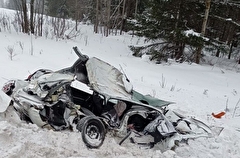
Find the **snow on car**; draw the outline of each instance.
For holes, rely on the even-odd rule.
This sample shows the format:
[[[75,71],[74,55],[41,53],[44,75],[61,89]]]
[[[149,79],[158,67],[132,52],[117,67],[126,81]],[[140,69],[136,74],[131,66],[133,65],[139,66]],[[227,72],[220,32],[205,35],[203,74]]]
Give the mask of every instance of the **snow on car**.
[[[144,95],[134,90],[127,76],[116,68],[109,64],[95,57],[90,58],[82,53],[74,46],[74,51],[79,57],[75,63],[70,67],[54,72],[50,70],[42,69],[38,70],[34,73],[24,80],[12,80],[6,83],[2,89],[5,93],[0,92],[0,100],[4,106],[0,107],[0,112],[4,112],[8,106],[13,106],[21,119],[35,124],[40,127],[52,129],[57,131],[67,129],[75,129],[81,133],[84,143],[90,148],[99,148],[104,142],[105,136],[107,132],[112,132],[116,136],[121,137],[120,146],[128,137],[132,143],[153,147],[155,143],[167,142],[168,148],[173,148],[182,140],[186,140],[190,138],[205,137],[211,136],[211,129],[204,123],[194,118],[188,118],[180,114],[170,110],[167,106],[172,103],[148,95]],[[147,136],[153,137],[151,141],[143,143],[136,139]]]

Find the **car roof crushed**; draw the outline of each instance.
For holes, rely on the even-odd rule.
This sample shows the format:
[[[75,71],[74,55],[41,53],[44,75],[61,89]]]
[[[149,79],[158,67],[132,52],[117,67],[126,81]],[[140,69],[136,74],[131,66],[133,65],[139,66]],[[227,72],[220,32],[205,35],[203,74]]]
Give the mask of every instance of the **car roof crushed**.
[[[130,87],[132,87],[131,83],[128,80],[123,73],[113,66],[95,57],[91,57],[88,61],[87,60],[86,67],[91,88],[98,92],[99,93],[104,95],[109,98],[117,98],[128,101],[132,102],[136,102],[138,104],[144,104],[151,105],[155,107],[159,107],[166,106],[172,103],[174,103],[162,100],[152,97],[149,95],[143,95],[135,90],[131,90],[131,92],[129,92]]]

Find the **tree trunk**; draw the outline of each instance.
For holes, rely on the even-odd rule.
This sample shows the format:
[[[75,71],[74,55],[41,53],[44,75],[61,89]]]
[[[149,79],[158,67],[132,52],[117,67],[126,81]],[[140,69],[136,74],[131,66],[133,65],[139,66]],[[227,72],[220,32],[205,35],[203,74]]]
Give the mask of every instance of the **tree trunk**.
[[[184,48],[181,47],[186,46],[179,40],[175,42],[175,48],[174,52],[175,50],[174,55],[175,59],[178,60],[182,57]],[[179,22],[181,21],[180,16],[181,18],[182,10],[181,12],[182,6],[181,8],[182,4],[182,1],[180,0],[177,7],[176,17],[175,30],[177,30],[179,26]],[[176,36],[176,32],[174,35],[175,40],[176,38],[177,40]]]
[[[202,38],[205,34],[207,23],[208,18],[209,14],[210,7],[211,1],[212,0],[206,0],[205,3],[206,7],[205,11],[205,15],[203,21],[201,33]],[[203,45],[202,45],[198,47],[196,51],[195,57],[195,61],[198,65],[200,62],[201,54],[203,47]]]
[[[220,49],[218,49],[216,53],[216,57],[219,57],[220,55]]]
[[[233,51],[232,47],[233,49],[233,41],[230,46],[229,54],[228,55],[228,59],[231,59],[232,49]]]
[[[31,0],[30,3],[30,30],[33,35],[34,33],[34,20],[33,15],[34,17],[34,0]]]
[[[185,44],[183,43],[178,43],[177,46],[177,54],[175,51],[176,55],[175,53],[175,58],[178,62],[180,59],[183,60],[180,58],[182,58],[185,46]],[[181,62],[182,62],[182,61],[181,60]]]
[[[29,33],[29,24],[27,12],[27,7],[26,0],[22,0],[22,2],[21,0],[22,4],[23,18],[23,32],[25,33]]]
[[[110,24],[110,20],[111,6],[111,0],[108,0],[107,3],[107,20],[105,28],[106,26],[106,29],[105,32],[106,30],[105,34],[106,38],[109,34]]]
[[[203,21],[202,30],[201,31],[201,35],[204,36],[205,34],[207,23],[208,18],[209,14],[210,7],[211,1],[212,0],[206,0],[205,5],[206,5],[205,14]]]
[[[124,0],[123,3],[122,16],[121,26],[120,31],[120,35],[122,35],[123,28],[125,21],[125,12],[126,0]]]
[[[98,33],[98,29],[99,17],[99,0],[96,0],[96,14],[94,28],[94,32],[97,33]]]
[[[40,28],[39,35],[42,36],[42,32],[43,28],[42,30],[43,24],[43,20],[44,10],[45,0],[42,0],[42,8],[40,22]]]
[[[78,5],[77,0],[75,0],[75,30],[78,31],[78,26],[77,28],[78,22]]]
[[[134,17],[136,20],[138,6],[138,0],[136,0],[135,7]]]

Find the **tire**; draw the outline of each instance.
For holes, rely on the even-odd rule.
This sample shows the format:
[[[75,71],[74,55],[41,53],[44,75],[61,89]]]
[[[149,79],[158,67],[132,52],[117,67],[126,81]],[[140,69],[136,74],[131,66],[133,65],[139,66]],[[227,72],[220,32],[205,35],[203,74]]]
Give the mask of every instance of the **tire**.
[[[76,129],[77,128],[81,133],[83,142],[84,142],[87,147],[92,148],[98,148],[102,145],[105,138],[105,127],[101,120],[94,116],[87,116],[83,118],[78,122]]]

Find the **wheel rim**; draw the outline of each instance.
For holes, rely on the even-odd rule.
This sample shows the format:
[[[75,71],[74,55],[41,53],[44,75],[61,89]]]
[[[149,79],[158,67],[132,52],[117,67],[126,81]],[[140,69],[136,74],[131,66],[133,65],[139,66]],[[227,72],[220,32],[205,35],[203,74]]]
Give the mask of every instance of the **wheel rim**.
[[[99,139],[100,133],[100,132],[97,126],[95,125],[89,125],[86,129],[87,136],[91,139]]]
[[[98,124],[91,122],[93,123],[91,123],[87,126],[86,126],[85,130],[86,132],[85,137],[88,143],[89,146],[90,144],[90,147],[99,147],[102,143],[104,138],[103,134],[104,136],[104,132],[101,129]]]

